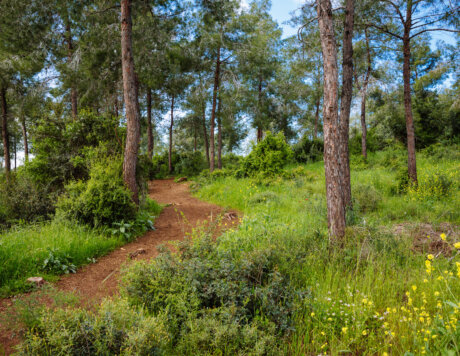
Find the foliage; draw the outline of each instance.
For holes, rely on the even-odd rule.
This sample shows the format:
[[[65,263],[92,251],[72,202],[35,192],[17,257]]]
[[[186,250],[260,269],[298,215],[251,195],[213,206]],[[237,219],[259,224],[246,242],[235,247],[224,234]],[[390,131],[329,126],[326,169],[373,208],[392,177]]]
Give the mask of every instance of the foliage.
[[[241,167],[236,173],[238,176],[243,177],[259,175],[266,176],[272,176],[281,173],[283,167],[288,163],[292,156],[292,150],[286,142],[283,134],[281,133],[274,135],[269,132],[268,131],[264,139],[254,147],[249,155],[243,159]]]
[[[376,211],[380,202],[381,202],[382,198],[380,194],[372,185],[360,184],[355,184],[352,188],[352,196],[354,201],[353,203],[355,208],[362,212],[369,212]]]
[[[94,227],[101,226],[110,226],[114,223],[122,221],[133,220],[136,215],[136,208],[131,199],[131,195],[125,187],[121,175],[121,163],[119,159],[112,158],[108,160],[96,163],[90,168],[90,177],[87,182],[82,181],[72,182],[66,186],[66,190],[67,194],[61,197],[57,204],[57,215]]]
[[[26,335],[26,341],[21,345],[19,355],[38,355],[61,354],[84,355],[104,354],[109,355],[162,355],[168,343],[168,335],[160,318],[148,315],[141,310],[131,308],[125,300],[119,300],[115,302],[107,301],[102,303],[95,313],[80,309],[59,309],[42,313],[39,324]]]
[[[416,186],[409,186],[408,191],[409,197],[417,200],[436,199],[440,199],[444,197],[448,197],[455,188],[458,189],[460,180],[460,176],[458,170],[453,170],[448,172],[444,172],[434,168],[428,171],[424,171],[419,174],[419,184]]]
[[[159,155],[153,157],[153,177],[159,179],[164,178],[170,175],[186,176],[190,177],[198,175],[206,166],[205,158],[201,152],[187,152],[179,153],[175,151],[172,152],[172,163],[173,171],[169,174],[168,161],[168,152],[166,151]]]
[[[57,275],[61,274],[76,273],[76,266],[72,262],[72,257],[66,253],[60,251],[55,249],[49,249],[49,253],[47,258],[43,261],[42,270]]]
[[[293,153],[295,161],[299,163],[306,163],[319,161],[323,159],[324,144],[322,140],[316,138],[312,139],[305,135],[293,146]]]

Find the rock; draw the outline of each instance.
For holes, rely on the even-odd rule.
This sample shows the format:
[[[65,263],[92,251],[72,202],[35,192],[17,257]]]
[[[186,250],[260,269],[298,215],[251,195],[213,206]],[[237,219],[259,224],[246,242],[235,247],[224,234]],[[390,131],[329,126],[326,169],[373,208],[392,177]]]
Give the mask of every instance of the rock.
[[[130,259],[134,259],[136,257],[141,254],[145,254],[146,252],[146,250],[142,248],[140,248],[135,251],[129,254]]]
[[[178,183],[187,181],[187,177],[180,177],[177,181]]]
[[[29,277],[27,280],[27,282],[33,284],[37,287],[42,286],[44,283],[45,285],[45,280],[41,277]]]

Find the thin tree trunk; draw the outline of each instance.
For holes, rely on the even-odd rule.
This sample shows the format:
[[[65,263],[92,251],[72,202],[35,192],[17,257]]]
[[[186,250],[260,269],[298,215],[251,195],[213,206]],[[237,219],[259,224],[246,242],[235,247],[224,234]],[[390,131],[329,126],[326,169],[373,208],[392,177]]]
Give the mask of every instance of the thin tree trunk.
[[[369,41],[367,28],[365,28],[365,36],[367,56],[367,64],[368,64],[364,80],[362,89],[361,114],[362,139],[362,154],[365,159],[367,159],[367,136],[366,113],[366,108],[367,90],[372,66],[371,59]]]
[[[131,0],[121,0],[121,38],[122,60],[123,86],[125,108],[127,123],[127,132],[123,166],[123,178],[126,185],[132,194],[132,199],[137,206],[139,204],[138,189],[136,178],[137,155],[139,146],[140,136],[140,131],[139,108],[137,93],[137,87],[132,50],[132,35]]]
[[[17,145],[16,138],[17,137],[13,136],[13,141],[14,157],[14,171],[16,171],[17,167]]]
[[[352,208],[351,191],[350,169],[349,160],[349,122],[353,89],[353,46],[352,42],[354,22],[354,0],[346,0],[346,5],[344,23],[343,56],[342,71],[342,88],[340,104],[340,125],[341,147],[341,160],[343,175],[342,191],[344,195],[344,203],[347,208]]]
[[[416,153],[415,150],[415,134],[413,118],[411,98],[410,69],[411,52],[410,45],[410,30],[406,26],[403,41],[403,54],[404,58],[403,69],[404,93],[404,103],[406,122],[407,139],[408,159],[408,172],[411,183],[417,185]],[[406,18],[407,24],[411,22],[409,10],[408,8],[408,17]]]
[[[174,115],[174,95],[172,95],[171,100],[170,118],[169,135],[169,144],[168,161],[168,165],[169,173],[171,174],[173,170],[172,163],[172,141],[173,135]]]
[[[9,178],[11,169],[10,154],[9,135],[7,121],[7,109],[6,92],[6,88],[2,87],[0,90],[1,101],[2,111],[2,131],[3,147],[4,153],[5,171],[6,181],[9,182]]]
[[[67,62],[70,64],[72,60],[73,50],[72,36],[71,33],[70,19],[69,18],[66,25],[67,41],[67,50],[68,48],[67,57]],[[74,81],[72,78],[71,91],[71,100],[72,116],[75,121],[77,118],[78,113],[77,102],[77,90],[76,90]]]
[[[262,77],[259,77],[258,90],[258,108],[257,113],[258,117],[257,124],[257,142],[259,143],[263,138],[263,130],[261,126],[261,116],[262,94]]]
[[[314,138],[317,138],[318,136],[318,131],[319,117],[320,101],[320,97],[318,97],[315,104],[316,107],[315,116],[314,134]]]
[[[119,111],[118,96],[116,92],[115,97],[114,107],[115,111],[115,116],[118,117],[119,115]]]
[[[214,135],[215,125],[216,105],[218,92],[219,90],[220,68],[221,63],[220,61],[221,49],[219,45],[217,52],[216,65],[214,79],[213,97],[211,117],[210,126],[210,172],[213,172],[215,167],[215,140]]]
[[[23,140],[24,150],[25,158],[25,162],[28,162],[29,160],[29,153],[28,142],[27,129],[25,119],[26,118],[22,117],[21,121]]]
[[[153,154],[153,141],[152,120],[152,103],[151,90],[149,87],[147,90],[147,122],[148,148],[147,146],[148,156],[151,161],[152,160]]]
[[[346,213],[341,184],[342,183],[341,160],[341,151],[340,146],[342,141],[340,137],[338,117],[338,77],[337,50],[333,24],[332,8],[330,0],[317,0],[317,7],[321,44],[323,56],[324,82],[323,117],[324,143],[324,158],[326,185],[326,189],[328,224],[330,235],[340,239],[345,235],[345,228],[346,224],[345,213]]]
[[[205,103],[203,103],[202,118],[203,130],[205,147],[206,157],[208,165],[209,168],[210,166],[210,157],[209,146],[208,135],[206,125],[206,107]]]
[[[221,111],[221,98],[219,98],[218,105],[217,113],[218,133],[218,169],[222,169],[222,130]]]

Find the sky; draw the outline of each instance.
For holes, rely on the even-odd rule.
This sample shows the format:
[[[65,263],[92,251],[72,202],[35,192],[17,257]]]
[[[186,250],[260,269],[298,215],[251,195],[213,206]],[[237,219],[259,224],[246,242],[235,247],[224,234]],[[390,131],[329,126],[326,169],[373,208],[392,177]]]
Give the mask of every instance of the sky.
[[[303,0],[272,0],[272,8],[270,12],[272,17],[279,23],[283,30],[283,38],[291,36],[297,34],[297,29],[293,28],[289,25],[282,23],[291,19],[291,12],[301,8],[300,7],[306,2]]]

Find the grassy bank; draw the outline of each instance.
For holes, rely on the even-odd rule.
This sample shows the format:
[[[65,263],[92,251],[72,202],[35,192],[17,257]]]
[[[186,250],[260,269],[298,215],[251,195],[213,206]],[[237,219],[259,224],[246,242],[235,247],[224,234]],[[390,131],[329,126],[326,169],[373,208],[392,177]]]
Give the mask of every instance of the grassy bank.
[[[347,235],[341,246],[331,243],[327,236],[326,207],[324,188],[324,172],[322,162],[288,169],[285,179],[248,179],[222,178],[203,184],[197,195],[201,198],[243,211],[245,217],[239,229],[226,233],[221,239],[220,248],[236,255],[249,251],[270,248],[279,251],[285,257],[278,269],[289,276],[293,285],[304,290],[309,296],[296,311],[295,329],[284,346],[284,353],[297,355],[322,353],[335,355],[340,353],[391,354],[457,354],[460,349],[460,327],[459,320],[460,284],[459,231],[460,215],[459,172],[460,160],[423,154],[418,156],[420,185],[403,194],[398,194],[398,165],[391,160],[401,161],[400,153],[379,152],[364,162],[357,158],[352,159],[352,183],[354,194],[355,211],[348,216],[349,226]]]
[[[144,226],[135,226],[135,224],[118,224],[115,229],[94,229],[63,220],[57,220],[31,225],[17,226],[6,232],[0,234],[0,297],[5,297],[14,293],[26,291],[31,286],[25,281],[30,276],[41,276],[50,281],[55,280],[60,274],[71,273],[77,268],[84,265],[126,243],[144,232]],[[152,219],[161,212],[161,206],[151,201],[146,210],[142,212],[142,224],[150,215]]]

